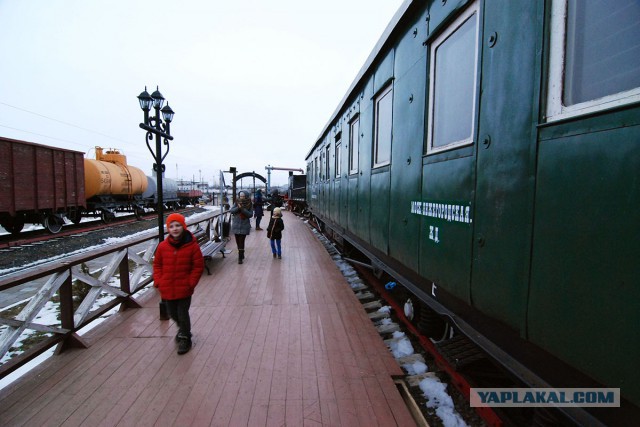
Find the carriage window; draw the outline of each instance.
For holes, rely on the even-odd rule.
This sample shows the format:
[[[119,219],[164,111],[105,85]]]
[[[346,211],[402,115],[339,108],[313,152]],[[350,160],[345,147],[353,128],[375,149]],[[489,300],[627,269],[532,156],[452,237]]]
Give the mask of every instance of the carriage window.
[[[330,176],[330,150],[331,146],[330,144],[326,146],[325,151],[325,177],[324,175],[325,180],[329,180]]]
[[[314,160],[315,164],[314,168],[315,174],[315,180],[314,180],[317,184],[320,180],[320,171],[318,163],[318,158],[317,156]]]
[[[355,118],[350,124],[350,133],[349,156],[349,173],[354,174],[358,172],[359,140],[359,118]]]
[[[392,100],[393,96],[392,86],[389,86],[376,97],[375,104],[375,131],[374,154],[374,167],[389,164],[391,155],[392,125]]]
[[[640,100],[640,3],[636,0],[591,1],[569,0],[555,0],[552,5],[551,52],[549,62],[549,91],[547,101],[547,120],[553,120],[570,117]]]
[[[477,2],[459,17],[438,37],[432,43],[430,49],[430,91],[427,152],[432,153],[472,143],[473,139],[476,90],[476,80],[478,17]]]
[[[341,172],[341,139],[336,140],[335,159],[335,177],[339,179]]]

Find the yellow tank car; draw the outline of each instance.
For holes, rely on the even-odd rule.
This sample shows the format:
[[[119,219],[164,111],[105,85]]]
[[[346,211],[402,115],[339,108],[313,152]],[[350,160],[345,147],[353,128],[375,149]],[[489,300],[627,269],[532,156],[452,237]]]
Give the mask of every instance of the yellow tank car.
[[[85,193],[87,200],[97,196],[105,196],[120,199],[124,196],[128,198],[142,194],[147,188],[148,182],[146,176],[143,171],[136,167],[127,165],[126,156],[122,154],[118,150],[110,149],[105,151],[100,147],[96,147],[96,159],[84,159],[85,179]]]

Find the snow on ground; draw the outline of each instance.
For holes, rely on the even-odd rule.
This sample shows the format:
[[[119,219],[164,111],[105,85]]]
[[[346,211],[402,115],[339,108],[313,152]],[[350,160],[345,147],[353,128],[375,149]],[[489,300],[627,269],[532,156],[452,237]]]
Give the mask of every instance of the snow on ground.
[[[6,274],[38,265],[39,266],[45,263],[78,254],[92,251],[105,246],[122,242],[145,234],[149,234],[149,230],[143,231],[120,238],[110,238],[106,239],[100,244],[84,248],[74,251],[57,255],[49,258],[39,260],[35,262],[15,267],[0,270],[0,276]]]
[[[452,400],[446,391],[447,385],[443,383],[438,379],[429,377],[422,380],[419,385],[425,396],[428,400],[427,407],[431,408],[435,408],[436,415],[441,419],[445,427],[466,427],[467,425],[456,411]]]

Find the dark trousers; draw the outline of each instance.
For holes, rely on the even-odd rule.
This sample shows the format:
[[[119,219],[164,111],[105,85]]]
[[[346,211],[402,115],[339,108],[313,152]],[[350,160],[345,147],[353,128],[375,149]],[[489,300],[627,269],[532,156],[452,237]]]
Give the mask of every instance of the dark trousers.
[[[246,234],[235,234],[235,239],[238,251],[243,250],[244,252],[245,244]]]
[[[166,300],[170,317],[177,323],[179,329],[178,334],[183,335],[187,337],[191,337],[191,326],[189,312],[191,297],[174,300]]]
[[[256,228],[259,228],[260,227],[260,223],[262,218],[262,215],[254,217],[256,218],[255,220],[256,224]]]

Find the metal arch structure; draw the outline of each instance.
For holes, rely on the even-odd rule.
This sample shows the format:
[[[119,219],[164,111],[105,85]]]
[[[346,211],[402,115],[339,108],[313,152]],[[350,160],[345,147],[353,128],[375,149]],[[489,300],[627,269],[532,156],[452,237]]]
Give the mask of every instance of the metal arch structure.
[[[255,180],[258,179],[264,183],[268,191],[268,187],[267,180],[262,176],[254,172],[246,172],[237,175],[234,173],[232,184],[233,197],[233,201],[235,204],[236,196],[236,182],[244,178],[253,177],[253,189],[255,193]]]
[[[236,174],[235,181],[241,180],[240,179],[248,177],[252,177],[261,181],[266,184],[267,180],[262,176],[261,175],[254,172],[248,172],[237,175]]]

